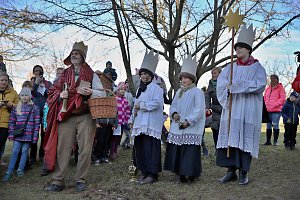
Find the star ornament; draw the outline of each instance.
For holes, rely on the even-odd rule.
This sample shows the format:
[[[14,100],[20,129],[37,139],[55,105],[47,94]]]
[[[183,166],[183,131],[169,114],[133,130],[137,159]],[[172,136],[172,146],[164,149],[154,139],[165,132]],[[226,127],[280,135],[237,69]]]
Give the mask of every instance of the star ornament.
[[[229,33],[233,28],[237,31],[240,25],[245,24],[242,19],[246,16],[244,15],[239,15],[239,9],[238,9],[233,13],[232,9],[230,9],[229,12],[229,14],[225,16],[223,16],[225,20],[224,25],[228,25],[229,29]]]

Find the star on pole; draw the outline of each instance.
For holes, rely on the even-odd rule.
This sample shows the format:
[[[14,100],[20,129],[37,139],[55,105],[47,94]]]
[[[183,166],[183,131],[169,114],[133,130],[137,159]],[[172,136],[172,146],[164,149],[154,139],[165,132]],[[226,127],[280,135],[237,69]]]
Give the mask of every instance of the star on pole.
[[[229,29],[229,33],[233,28],[237,31],[239,27],[241,24],[245,24],[242,19],[246,16],[244,15],[239,15],[239,9],[237,9],[234,13],[231,8],[229,11],[229,14],[225,16],[223,16],[225,20],[224,25],[228,25]]]

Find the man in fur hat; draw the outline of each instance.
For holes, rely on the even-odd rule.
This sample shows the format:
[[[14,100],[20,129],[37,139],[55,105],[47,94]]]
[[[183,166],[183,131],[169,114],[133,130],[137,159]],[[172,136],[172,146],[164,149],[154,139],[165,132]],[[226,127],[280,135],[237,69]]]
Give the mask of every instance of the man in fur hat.
[[[64,65],[71,65],[66,69],[65,69],[61,77],[50,90],[47,102],[49,106],[49,112],[47,118],[48,123],[47,136],[48,141],[45,150],[45,164],[49,171],[54,169],[52,183],[45,189],[56,192],[63,190],[65,186],[64,181],[68,166],[70,155],[76,138],[79,148],[79,159],[74,177],[76,184],[76,190],[80,192],[86,190],[86,178],[91,161],[91,156],[94,137],[96,126],[95,120],[92,119],[88,106],[87,101],[90,98],[98,96],[106,96],[105,92],[99,90],[103,89],[102,85],[99,78],[85,61],[87,52],[87,46],[82,42],[76,42],[73,46],[71,53],[64,61]],[[63,99],[68,99],[66,112],[61,112]],[[63,89],[65,84],[67,85],[67,90]],[[88,82],[92,87],[87,86]],[[81,83],[85,84],[83,87]]]
[[[158,173],[162,171],[161,160],[161,132],[163,125],[163,90],[153,80],[158,61],[158,54],[154,55],[153,51],[150,51],[148,55],[147,51],[139,71],[141,81],[137,93],[132,115],[129,121],[132,127],[132,136],[135,136],[134,146],[136,151],[136,159],[137,167],[141,172],[141,176],[139,179],[139,184],[149,184],[158,181]]]
[[[230,84],[230,65],[224,68],[217,80],[217,98],[223,109],[222,110],[217,147],[217,155],[216,162],[218,166],[229,168],[224,177],[219,180],[222,183],[237,180],[236,170],[239,169],[239,185],[244,185],[248,184],[248,173],[250,169],[251,161],[252,157],[258,157],[261,128],[263,100],[263,94],[266,84],[266,74],[265,70],[258,61],[251,56],[252,46],[255,35],[252,25],[249,28],[243,27],[239,35],[237,42],[234,47],[237,55],[237,61],[233,65],[233,73],[232,84]],[[232,96],[232,107],[230,110],[229,100],[230,92]],[[229,158],[226,154],[229,147]],[[230,122],[230,129],[228,126],[228,119]],[[229,119],[229,112],[231,112],[231,118]]]

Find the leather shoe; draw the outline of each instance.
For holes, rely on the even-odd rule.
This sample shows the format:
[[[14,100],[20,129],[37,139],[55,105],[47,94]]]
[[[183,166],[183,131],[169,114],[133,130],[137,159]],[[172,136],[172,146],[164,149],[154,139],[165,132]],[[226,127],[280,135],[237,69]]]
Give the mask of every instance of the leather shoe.
[[[58,192],[64,190],[65,186],[61,185],[53,184],[49,184],[49,185],[46,189],[46,191],[54,192]]]
[[[77,182],[76,185],[76,191],[79,192],[85,191],[87,187],[85,183],[79,182]]]
[[[247,172],[243,171],[242,170],[239,174],[239,185],[247,185],[249,181],[248,180]]]
[[[151,184],[157,181],[156,179],[150,176],[147,176],[147,177],[143,179],[140,183],[142,185],[147,184]]]
[[[47,169],[43,168],[40,174],[40,176],[46,176],[50,173],[49,172]]]
[[[227,183],[228,182],[237,180],[237,176],[235,172],[227,172],[224,177],[223,177],[220,179],[218,180],[222,183]]]

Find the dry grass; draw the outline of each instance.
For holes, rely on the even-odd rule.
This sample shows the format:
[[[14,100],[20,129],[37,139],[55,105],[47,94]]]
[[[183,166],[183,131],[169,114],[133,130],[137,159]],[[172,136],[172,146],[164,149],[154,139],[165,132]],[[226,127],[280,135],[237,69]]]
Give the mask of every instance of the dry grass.
[[[260,146],[260,152],[259,159],[253,159],[252,165],[252,169],[249,175],[250,183],[246,186],[240,186],[235,182],[224,184],[219,184],[217,180],[224,175],[225,169],[216,166],[211,132],[207,128],[206,141],[210,154],[208,158],[202,158],[203,174],[194,184],[176,184],[174,174],[164,171],[160,175],[160,181],[151,185],[142,186],[129,182],[128,167],[130,163],[130,151],[120,149],[118,159],[111,164],[102,164],[99,166],[92,165],[88,177],[88,190],[82,193],[76,193],[73,181],[72,180],[75,169],[75,163],[71,160],[66,182],[67,187],[64,191],[57,193],[50,193],[45,191],[44,188],[51,179],[51,175],[44,177],[39,176],[41,165],[39,162],[21,178],[14,177],[8,184],[0,183],[0,199],[57,199],[61,200],[70,199],[74,200],[81,199],[176,199],[211,199],[215,200],[248,199],[265,199],[269,200],[282,199],[300,199],[300,192],[298,188],[300,183],[300,171],[299,148],[294,151],[286,151],[282,143],[283,137],[282,132],[280,135],[280,143],[278,147],[270,146]],[[6,159],[8,159],[10,153],[11,145],[9,143],[6,153]],[[5,167],[0,167],[0,174],[2,178],[5,171]],[[261,144],[265,139],[265,133],[262,133]]]

